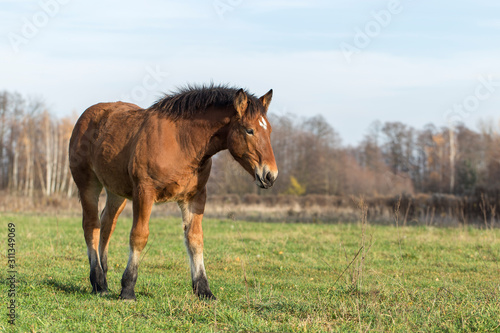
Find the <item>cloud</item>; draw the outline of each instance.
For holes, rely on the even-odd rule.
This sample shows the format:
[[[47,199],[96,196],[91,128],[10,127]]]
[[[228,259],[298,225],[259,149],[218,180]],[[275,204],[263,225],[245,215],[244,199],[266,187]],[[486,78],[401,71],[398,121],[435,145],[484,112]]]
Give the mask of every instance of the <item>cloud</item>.
[[[272,88],[275,92],[272,109],[279,113],[290,112],[300,115],[309,116],[321,113],[338,129],[348,142],[354,140],[375,119],[408,121],[417,124],[442,121],[442,115],[453,103],[462,101],[476,84],[477,76],[491,73],[500,77],[500,68],[496,61],[500,54],[464,54],[451,58],[441,59],[393,56],[389,54],[370,52],[363,53],[353,65],[347,66],[338,51],[323,51],[241,54],[234,50],[214,48],[197,52],[173,54],[158,61],[138,61],[127,57],[119,58],[58,59],[39,54],[9,59],[11,65],[5,70],[4,81],[10,84],[4,88],[43,94],[58,114],[68,114],[75,109],[80,112],[96,102],[117,100],[130,93],[147,76],[147,67],[153,68],[157,66],[169,75],[140,101],[140,106],[147,107],[163,93],[186,83],[226,82],[248,88],[259,96]],[[29,73],[29,81],[24,74],[19,76],[19,67],[25,73]],[[345,128],[351,128],[349,133],[344,133]]]

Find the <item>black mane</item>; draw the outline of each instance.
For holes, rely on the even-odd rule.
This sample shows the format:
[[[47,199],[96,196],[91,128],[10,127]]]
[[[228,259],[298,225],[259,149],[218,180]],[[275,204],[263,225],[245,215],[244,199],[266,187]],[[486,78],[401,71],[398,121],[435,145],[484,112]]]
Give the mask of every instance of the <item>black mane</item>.
[[[212,106],[217,107],[226,107],[233,104],[234,99],[236,92],[240,89],[223,85],[212,85],[194,86],[190,85],[180,88],[171,94],[166,95],[149,107],[149,110],[158,112],[174,120],[182,118],[187,119],[191,118],[196,115],[205,112],[207,108]],[[258,114],[264,114],[263,106],[256,96],[244,90],[248,98],[248,103],[247,116],[252,118]]]

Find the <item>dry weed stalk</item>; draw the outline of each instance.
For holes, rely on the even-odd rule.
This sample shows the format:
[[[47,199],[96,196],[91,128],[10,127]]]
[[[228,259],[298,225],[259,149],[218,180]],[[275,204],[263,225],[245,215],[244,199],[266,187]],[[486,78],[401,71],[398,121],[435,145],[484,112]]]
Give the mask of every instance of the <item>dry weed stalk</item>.
[[[433,225],[433,223],[435,215],[436,207],[433,206],[432,208],[432,212],[431,216],[430,225]]]
[[[462,221],[462,229],[465,230],[465,226],[468,224],[467,217],[465,211],[465,203],[460,203],[458,208],[459,210],[459,214],[456,215],[459,217],[459,222]]]
[[[365,239],[367,220],[367,214],[368,208],[363,197],[359,200],[358,204],[358,208],[360,213],[361,221],[361,241],[362,255],[359,262],[359,266],[358,275],[359,279],[358,290],[360,289],[362,284],[364,263],[366,256],[366,250]]]
[[[334,288],[336,284],[344,274],[349,268],[356,259],[360,253],[363,248],[360,248],[354,257],[351,261],[347,266],[337,278],[333,284],[333,286]]]
[[[491,217],[490,226],[492,230],[495,226],[496,207],[496,203],[495,205],[490,204],[490,211]]]
[[[244,261],[242,258],[241,262],[242,270],[243,270],[244,278],[246,293],[247,301],[248,305],[250,304],[249,291],[248,283],[247,279],[245,265],[244,266]]]
[[[244,259],[242,257],[241,262],[241,264],[243,273],[246,291],[247,302],[249,306],[250,304],[249,289],[247,277],[246,270],[244,263]],[[242,231],[238,230],[239,238],[240,236],[240,240],[242,243],[245,251],[245,255],[248,259],[247,249],[242,237],[241,232]],[[255,280],[255,275],[254,278]]]
[[[410,197],[406,211],[404,220],[403,224],[406,228],[407,222],[408,215],[412,204],[412,200]]]
[[[399,257],[401,261],[401,263],[403,259],[401,241],[401,232],[399,226],[399,220],[401,201],[401,196],[399,196],[399,198],[394,209],[394,218],[396,226],[397,232],[398,241]],[[404,267],[402,267],[402,272],[401,277],[404,278]]]
[[[359,212],[361,228],[361,233],[360,246],[358,251],[354,257],[348,265],[337,279],[335,283],[337,282],[344,273],[346,271],[352,266],[352,270],[350,274],[351,278],[351,283],[352,287],[359,291],[361,289],[363,281],[363,275],[365,263],[366,256],[371,246],[372,242],[372,235],[371,235],[369,244],[367,247],[366,236],[366,229],[368,222],[367,223],[368,206],[367,206],[364,198],[362,197],[358,200],[354,197],[350,198],[355,202]]]
[[[429,226],[428,221],[430,206],[427,206],[426,210],[425,221],[425,225],[428,226]]]
[[[488,229],[488,225],[491,230],[495,227],[496,208],[496,204],[492,204],[484,194],[483,192],[481,195],[481,201],[479,204],[482,213],[485,226],[486,229]],[[490,219],[489,226],[488,224],[488,211],[489,209]]]
[[[487,205],[486,200],[484,194],[485,193],[481,193],[481,201],[479,204],[481,210],[483,214],[484,222],[486,230],[488,228],[487,213]]]
[[[372,244],[373,235],[370,236],[370,240],[368,246],[366,244],[366,236],[367,216],[368,208],[363,198],[362,198],[357,201],[355,197],[350,197],[356,204],[360,213],[361,233],[360,247],[352,259],[337,277],[330,289],[334,289],[338,282],[351,267],[352,266],[351,272],[349,273],[350,277],[351,286],[349,289],[357,291],[358,296],[362,285],[364,262],[367,254]],[[345,260],[349,260],[346,249],[341,242],[340,247],[341,251],[344,250]],[[325,262],[328,266],[333,269],[325,260]]]

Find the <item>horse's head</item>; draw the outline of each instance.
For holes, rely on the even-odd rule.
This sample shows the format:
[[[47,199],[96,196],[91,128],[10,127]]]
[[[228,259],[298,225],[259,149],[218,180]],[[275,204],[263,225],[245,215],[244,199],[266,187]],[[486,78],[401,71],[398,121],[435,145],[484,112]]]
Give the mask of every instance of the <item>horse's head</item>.
[[[237,114],[235,119],[232,123],[228,138],[228,149],[232,155],[243,167],[247,171],[253,176],[257,185],[262,188],[266,189],[272,187],[278,175],[278,170],[271,144],[270,135],[272,130],[270,124],[267,119],[267,112],[272,96],[272,90],[258,99],[245,93],[242,88],[235,94],[234,103],[234,107]]]

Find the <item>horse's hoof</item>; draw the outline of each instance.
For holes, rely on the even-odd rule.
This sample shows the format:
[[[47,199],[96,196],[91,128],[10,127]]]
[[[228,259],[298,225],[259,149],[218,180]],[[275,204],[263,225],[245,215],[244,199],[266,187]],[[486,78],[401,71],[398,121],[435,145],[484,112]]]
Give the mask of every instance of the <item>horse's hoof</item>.
[[[199,295],[197,296],[201,299],[210,300],[214,301],[218,299],[210,292],[209,294],[205,294]]]
[[[128,291],[122,290],[119,297],[121,300],[128,301],[136,301],[136,298],[135,293],[132,289],[132,291]]]
[[[202,292],[195,292],[195,293],[200,299],[211,300],[216,300],[216,298],[213,293],[209,290],[205,290]]]
[[[215,300],[216,298],[211,291],[209,287],[208,282],[206,278],[202,278],[197,281],[192,283],[194,293],[201,299],[204,299]]]
[[[107,288],[104,288],[106,289],[96,286],[94,286],[92,292],[92,294],[105,295],[107,295],[109,292]]]

